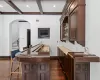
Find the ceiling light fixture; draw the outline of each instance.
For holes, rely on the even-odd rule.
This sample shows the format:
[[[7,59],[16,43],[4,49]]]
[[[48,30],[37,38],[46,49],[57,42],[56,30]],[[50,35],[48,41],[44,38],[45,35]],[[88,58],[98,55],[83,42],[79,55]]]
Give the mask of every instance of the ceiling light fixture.
[[[30,8],[29,4],[28,6],[27,4],[26,7]]]
[[[1,8],[4,6],[0,5]]]
[[[56,5],[53,5],[53,7],[56,7]]]

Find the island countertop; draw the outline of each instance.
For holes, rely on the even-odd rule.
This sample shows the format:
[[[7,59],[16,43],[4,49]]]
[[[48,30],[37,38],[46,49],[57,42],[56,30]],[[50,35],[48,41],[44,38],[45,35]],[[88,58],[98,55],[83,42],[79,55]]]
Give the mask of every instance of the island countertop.
[[[39,52],[36,51],[34,51],[34,48],[31,48],[21,53],[20,51],[18,54],[16,54],[16,57],[18,61],[20,61],[20,62],[48,62],[50,60],[50,55],[49,52],[45,54],[45,53],[39,54]],[[33,51],[34,51],[34,52]]]

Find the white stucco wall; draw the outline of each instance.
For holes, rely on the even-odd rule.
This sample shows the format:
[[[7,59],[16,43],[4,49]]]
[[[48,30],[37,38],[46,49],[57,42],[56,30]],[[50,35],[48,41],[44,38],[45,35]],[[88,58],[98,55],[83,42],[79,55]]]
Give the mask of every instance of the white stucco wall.
[[[89,48],[89,52],[95,54],[100,57],[100,35],[99,37],[100,33],[100,9],[99,11],[100,5],[100,0],[86,0],[86,46]],[[90,73],[91,75],[90,76],[90,80],[100,80],[100,63],[93,63],[89,64],[91,65]]]
[[[3,27],[3,17],[4,16],[0,15],[0,57],[2,54],[2,41],[3,41],[2,39],[3,35],[2,37]]]
[[[31,41],[32,45],[34,45],[42,41],[44,44],[50,45],[51,55],[57,55],[56,49],[58,48],[56,48],[57,44],[58,39],[59,41],[59,37],[60,27],[59,29],[60,24],[59,19],[60,19],[60,15],[48,15],[50,16],[46,15],[4,15],[3,18],[3,24],[4,22],[3,27],[3,34],[2,32],[3,36],[2,49],[2,54],[3,52],[2,56],[8,56],[10,52],[9,41],[9,25],[12,21],[17,20],[21,20],[19,19],[24,20],[25,20],[29,22],[30,23],[31,31]],[[38,39],[38,28],[50,28],[50,39]],[[38,21],[40,22],[36,22],[36,19],[40,20]]]

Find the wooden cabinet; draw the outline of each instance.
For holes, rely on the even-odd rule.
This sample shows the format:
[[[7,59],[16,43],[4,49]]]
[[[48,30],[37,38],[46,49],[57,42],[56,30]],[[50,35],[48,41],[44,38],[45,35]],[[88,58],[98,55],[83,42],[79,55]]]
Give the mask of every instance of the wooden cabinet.
[[[60,46],[62,47],[58,47],[58,57],[60,64],[62,67],[64,74],[67,76],[68,80],[90,80],[90,62],[99,62],[100,60],[98,59],[100,58],[95,55],[90,55],[92,54],[88,55],[87,55],[81,52],[73,52],[64,47]]]
[[[58,48],[58,51],[59,61],[63,70],[63,71],[67,77],[68,79],[69,80],[74,80],[74,73],[73,75],[74,71],[74,59],[73,59],[68,55],[66,55],[63,51]]]
[[[76,41],[83,46],[85,46],[85,0],[67,0],[67,2],[63,11],[63,15],[62,15],[60,20],[61,24],[60,26],[62,27],[60,29],[61,33],[61,41],[65,41],[68,40],[73,43]],[[65,38],[64,34],[65,35],[64,30],[65,29],[63,29],[65,25],[63,24],[64,22],[68,24],[68,27],[69,31],[67,32],[66,30],[65,32],[68,33],[68,38],[69,39]],[[66,15],[67,17],[68,20],[66,22]]]
[[[76,41],[77,37],[77,10],[76,10],[72,12],[69,17],[69,26],[70,24],[69,31],[69,41],[73,42]]]
[[[75,77],[76,75],[75,80],[90,80],[90,76],[89,78],[90,74],[90,64],[88,63],[76,63],[75,66]]]
[[[69,28],[68,21],[68,17],[67,15],[64,19],[60,28],[61,30],[61,40],[64,41],[68,40],[69,38]]]
[[[37,80],[50,80],[49,76],[50,78],[49,69],[49,64],[47,63],[22,63],[22,73],[23,71],[22,75],[22,77],[23,75],[22,80],[34,80],[32,79]]]

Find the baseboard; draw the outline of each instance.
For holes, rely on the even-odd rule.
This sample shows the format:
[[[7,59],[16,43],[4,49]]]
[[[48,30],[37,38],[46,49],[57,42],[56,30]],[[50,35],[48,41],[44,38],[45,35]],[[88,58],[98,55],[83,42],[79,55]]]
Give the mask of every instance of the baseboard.
[[[53,60],[58,60],[58,56],[50,56],[50,59]]]
[[[10,60],[10,56],[0,56],[0,60]]]

